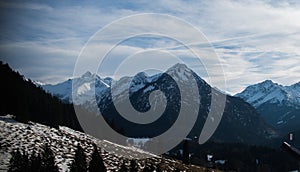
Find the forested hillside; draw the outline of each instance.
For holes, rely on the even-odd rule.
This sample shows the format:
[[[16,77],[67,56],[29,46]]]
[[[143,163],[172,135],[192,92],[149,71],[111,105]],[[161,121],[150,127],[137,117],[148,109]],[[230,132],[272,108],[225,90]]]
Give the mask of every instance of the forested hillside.
[[[37,122],[48,125],[53,127],[57,127],[59,125],[67,126],[77,130],[81,130],[74,111],[73,105],[69,104],[62,103],[59,99],[47,93],[37,86],[32,82],[30,80],[26,81],[26,79],[17,72],[13,71],[8,65],[0,62],[0,79],[1,77],[0,92],[1,95],[0,100],[1,101],[0,108],[0,115],[9,114],[15,115],[17,120],[24,122],[31,121]]]

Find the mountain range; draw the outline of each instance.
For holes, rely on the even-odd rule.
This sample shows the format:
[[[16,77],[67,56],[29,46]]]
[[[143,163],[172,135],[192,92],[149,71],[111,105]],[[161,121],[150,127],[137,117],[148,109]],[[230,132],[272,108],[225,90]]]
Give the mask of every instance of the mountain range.
[[[180,101],[180,92],[175,82],[181,82],[188,88],[190,83],[186,79],[189,75],[195,78],[200,95],[189,95],[194,101],[199,103],[198,117],[193,128],[188,137],[194,138],[199,136],[209,112],[211,108],[211,101],[212,94],[225,94],[214,88],[213,88],[194,72],[183,64],[176,64],[170,68],[166,72],[150,76],[143,72],[139,73],[133,77],[124,77],[116,81],[109,78],[102,78],[95,74],[88,72],[79,77],[71,79],[55,85],[42,85],[41,87],[48,92],[66,102],[83,105],[90,109],[91,101],[96,101],[101,112],[107,121],[121,127],[125,131],[125,135],[131,137],[151,137],[159,135],[168,129],[176,120],[181,106]],[[221,122],[211,140],[225,142],[240,142],[250,144],[268,144],[273,137],[278,137],[278,133],[271,127],[265,123],[263,119],[251,105],[236,97],[226,95],[226,103],[225,108]],[[132,105],[135,109],[141,112],[145,112],[149,110],[152,105],[162,104],[163,99],[158,96],[153,100],[155,102],[149,102],[150,93],[157,90],[163,91],[168,101],[166,109],[161,118],[147,126],[135,124],[121,117],[114,105],[123,104],[127,99],[126,89],[129,84],[129,98]],[[74,86],[73,91],[78,95],[83,95],[84,97],[79,96],[73,100],[72,97],[72,82]],[[115,96],[110,95],[113,89]],[[111,86],[114,81],[114,87]],[[185,103],[184,99],[182,102]]]
[[[297,83],[290,86],[285,86],[275,83],[270,80],[266,80],[266,81],[253,85],[248,86],[243,92],[234,95],[241,98],[249,103],[254,106],[268,124],[269,124],[283,132],[292,132],[300,129],[300,82]]]
[[[138,155],[141,151],[134,147],[122,146],[108,141],[96,139],[88,134],[82,133],[76,117],[72,104],[65,103],[42,90],[36,83],[14,71],[6,64],[0,63],[0,73],[2,81],[1,88],[0,122],[1,127],[0,142],[0,169],[7,169],[11,155],[11,151],[17,149],[30,155],[35,151],[39,152],[44,144],[48,144],[55,155],[55,162],[62,171],[66,171],[74,158],[74,149],[79,142],[84,149],[89,162],[92,149],[92,144],[94,141],[101,150],[105,166],[109,169],[119,169],[124,157],[120,156],[115,152],[118,150],[128,155]],[[188,148],[192,154],[191,163],[207,167],[211,167],[206,158],[206,154],[212,154],[216,158],[212,161],[227,160],[223,169],[242,171],[252,171],[257,168],[267,167],[275,171],[288,171],[296,168],[297,164],[277,147],[273,148],[268,148],[257,146],[257,144],[272,146],[268,143],[277,139],[277,133],[268,125],[264,121],[252,106],[239,98],[227,95],[225,111],[219,127],[209,142],[199,146],[198,142],[189,143]],[[129,93],[132,104],[137,110],[142,111],[155,104],[147,101],[149,94],[157,89],[162,90],[165,94],[170,107],[178,108],[178,91],[174,81],[168,75],[160,74],[153,76],[148,76],[144,73],[140,73],[132,78],[126,77],[116,82],[116,90],[124,90],[119,88],[127,80],[132,80]],[[193,138],[198,135],[210,109],[211,94],[222,94],[213,89],[202,79],[184,65],[177,65],[167,71],[176,79],[182,78],[182,83],[190,84],[183,77],[191,74],[195,77],[200,91],[199,95],[200,103],[198,118],[194,127],[188,137]],[[116,112],[111,101],[112,96],[109,94],[112,84],[105,82],[108,86],[103,93],[104,97],[95,98],[104,116],[115,119],[115,125],[119,125]],[[178,166],[187,170],[182,163],[175,160],[163,160],[159,158],[150,160],[151,164],[163,162],[164,167],[171,168]],[[159,130],[165,131],[162,127],[176,118],[176,110],[167,109],[166,118],[157,125]],[[169,151],[167,155],[179,159],[183,157],[179,152],[185,147],[183,142],[175,148]],[[87,73],[84,77],[77,77],[78,81],[87,81],[91,78],[99,78],[92,74]],[[139,133],[130,133],[130,127],[126,124],[124,128],[125,134],[141,134]],[[120,91],[117,103],[122,103],[124,94]],[[139,163],[139,169],[148,162]],[[10,116],[1,116],[12,113],[15,117]],[[258,158],[260,165],[254,165]],[[188,165],[189,169],[198,167]],[[113,81],[107,78],[101,81]],[[89,89],[77,89],[88,91]],[[224,142],[236,142],[234,144]],[[256,146],[248,146],[252,143]]]

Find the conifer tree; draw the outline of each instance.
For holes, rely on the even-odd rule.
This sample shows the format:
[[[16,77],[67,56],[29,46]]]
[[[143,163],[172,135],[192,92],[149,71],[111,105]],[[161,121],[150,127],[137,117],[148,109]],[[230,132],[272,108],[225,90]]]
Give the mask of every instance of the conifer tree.
[[[156,172],[162,172],[161,168],[159,167],[157,167],[156,170]]]
[[[137,160],[131,160],[130,163],[130,172],[137,172],[138,170],[138,165],[136,161]]]
[[[9,170],[7,171],[12,172],[18,172],[22,171],[22,155],[20,151],[19,150],[15,150],[11,152],[11,156],[12,156],[10,160]]]
[[[84,151],[80,145],[78,145],[75,154],[74,160],[70,168],[70,171],[73,172],[82,172],[87,171],[86,155],[85,155]]]
[[[94,150],[92,154],[92,158],[89,165],[89,172],[105,172],[107,171],[102,158],[100,154],[99,153],[97,146],[94,143],[93,148],[94,146]]]
[[[53,152],[48,145],[46,145],[43,147],[42,158],[41,156],[42,160],[41,171],[54,172],[55,172],[59,171],[58,167],[55,164],[55,157],[53,153]]]
[[[30,158],[30,171],[32,171],[41,172],[42,170],[42,162],[40,154],[38,153],[33,152],[33,153]]]
[[[128,172],[129,171],[126,165],[125,159],[122,163],[119,171],[122,172]]]
[[[29,157],[27,152],[23,151],[22,156],[22,158],[20,159],[22,159],[20,163],[21,163],[22,171],[29,171],[30,169],[30,164]]]

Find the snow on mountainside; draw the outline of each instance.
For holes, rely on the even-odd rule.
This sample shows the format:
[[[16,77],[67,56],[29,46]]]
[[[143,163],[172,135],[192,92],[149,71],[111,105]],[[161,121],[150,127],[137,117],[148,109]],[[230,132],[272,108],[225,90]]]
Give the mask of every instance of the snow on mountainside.
[[[150,163],[155,165],[155,166],[161,163],[169,170],[166,171],[174,171],[176,167],[177,167],[183,170],[200,171],[204,171],[204,168],[192,165],[186,166],[179,161],[163,158],[144,151],[135,147],[123,146],[104,140],[99,140],[86,134],[73,130],[69,128],[60,126],[59,129],[52,128],[41,124],[30,122],[26,124],[15,121],[10,114],[6,116],[0,116],[0,130],[1,134],[0,137],[0,171],[7,171],[11,156],[10,151],[18,149],[22,151],[25,150],[30,155],[33,151],[38,152],[42,151],[42,147],[45,143],[49,145],[55,156],[55,162],[61,171],[68,171],[71,164],[74,158],[77,144],[79,144],[84,150],[87,157],[87,162],[91,161],[91,155],[93,151],[93,142],[97,145],[99,150],[101,149],[100,153],[103,157],[104,163],[108,171],[118,171],[123,161],[128,162],[124,155],[125,154],[131,158],[148,156],[152,154],[153,157],[138,161],[138,166],[139,170],[142,170],[145,163]]]
[[[171,76],[176,80],[183,81],[188,81],[189,76],[192,75],[191,69],[190,69],[184,64],[179,64],[179,63],[175,65],[167,70],[166,73],[167,73]]]
[[[79,97],[81,98],[75,100],[74,104],[82,104],[86,103],[86,100],[93,100],[95,96],[95,91],[97,95],[101,95],[106,89],[110,87],[111,82],[110,78],[101,79],[98,75],[94,74],[89,73],[91,72],[87,72],[80,77],[72,79],[70,79],[64,82],[54,85],[49,84],[40,86],[47,92],[57,97],[66,102],[71,103],[73,102],[72,97],[72,82],[74,82],[74,86],[73,91],[80,96],[80,95],[84,95],[86,97]]]
[[[299,130],[300,122],[300,117],[299,113],[300,109],[300,82],[290,86],[283,86],[273,82],[269,80],[264,81],[264,82],[249,86],[242,92],[235,96],[239,97],[243,99],[254,106],[268,124],[269,124],[283,132],[289,132]]]
[[[113,88],[112,88],[116,96],[120,94],[125,91],[124,90],[128,88],[128,83],[132,82],[130,85],[130,91],[135,92],[143,88],[146,84],[154,82],[162,75],[158,74],[152,76],[148,76],[146,73],[142,72],[138,73],[135,77],[123,77],[119,80],[115,81],[110,78],[103,79],[96,74],[92,74],[89,72],[87,72],[80,77],[68,80],[64,82],[53,85],[49,84],[40,86],[47,92],[59,98],[65,102],[77,104],[86,104],[91,101],[95,100],[95,92],[99,99],[100,99],[106,96],[107,91],[110,91],[109,87],[110,88],[113,82]],[[171,75],[176,80],[180,81],[184,81],[192,74],[191,70],[186,65],[182,64],[176,64],[169,69],[165,72]],[[78,99],[73,102],[72,97],[72,82],[74,82],[74,92],[78,95]]]
[[[274,83],[270,80],[266,80],[266,81],[253,85],[249,86],[242,92],[234,95],[243,99],[257,108],[258,107],[265,103],[279,104],[286,103],[287,105],[296,106],[300,106],[300,82],[290,86],[283,86],[276,83]]]
[[[223,94],[214,89],[199,76],[185,65],[181,64],[176,64],[167,70],[165,73],[148,76],[144,73],[139,73],[133,77],[123,77],[118,81],[108,80],[109,87],[101,82],[108,81],[88,72],[82,76],[51,87],[52,90],[69,90],[69,94],[57,96],[66,100],[70,100],[71,94],[71,83],[75,84],[74,89],[78,94],[82,91],[88,91],[93,88],[101,90],[96,92],[96,96],[83,94],[88,96],[85,102],[74,101],[75,104],[79,102],[83,103],[83,107],[96,114],[100,112],[105,119],[116,126],[120,126],[120,129],[125,130],[126,135],[130,137],[154,137],[164,132],[174,124],[183,105],[190,111],[186,114],[198,113],[198,118],[192,121],[195,125],[190,133],[187,133],[189,137],[199,136],[205,122],[211,110],[211,102],[217,104],[220,99],[212,99],[212,96],[218,96]],[[262,144],[268,141],[277,135],[263,120],[253,107],[238,98],[224,95],[226,99],[224,112],[220,125],[211,140],[230,142],[243,142],[249,144]],[[128,93],[129,93],[130,103],[138,112],[148,112],[152,109],[155,111],[161,109],[162,105],[167,105],[165,111],[156,114],[162,114],[160,119],[155,121],[150,125],[139,125],[123,119],[116,107],[128,102]],[[195,94],[194,88],[191,88],[191,82],[185,80],[190,77],[195,78],[199,93]],[[179,84],[188,91],[183,91],[178,88]],[[93,106],[95,102],[88,102],[92,100],[97,102],[98,108]],[[163,94],[159,94],[153,90],[160,90]],[[196,105],[191,107],[190,100]],[[179,93],[185,92],[183,98]],[[209,118],[213,122],[216,118]],[[155,96],[152,100],[149,96]],[[129,87],[129,92],[125,90]],[[111,95],[112,92],[117,95]],[[57,91],[53,95],[57,95]],[[126,113],[130,115],[134,113]],[[92,91],[87,93],[94,93]]]

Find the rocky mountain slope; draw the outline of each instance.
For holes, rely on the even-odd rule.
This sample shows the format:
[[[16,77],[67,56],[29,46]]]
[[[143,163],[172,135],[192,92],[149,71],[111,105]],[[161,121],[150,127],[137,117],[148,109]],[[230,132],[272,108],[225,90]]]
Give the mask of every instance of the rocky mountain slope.
[[[204,124],[211,109],[212,99],[212,95],[223,95],[223,93],[212,87],[184,64],[176,64],[164,73],[149,76],[142,72],[137,74],[133,77],[124,77],[119,80],[115,81],[108,78],[104,79],[94,74],[88,72],[80,77],[72,79],[56,85],[45,85],[41,87],[53,95],[57,96],[63,100],[72,100],[71,95],[72,81],[74,86],[73,90],[77,95],[73,103],[86,105],[87,109],[91,109],[90,105],[92,101],[96,101],[101,112],[108,122],[114,122],[115,125],[125,130],[126,135],[132,137],[151,137],[159,135],[168,129],[174,122],[177,118],[179,111],[183,104],[189,107],[189,98],[199,106],[200,109],[190,108],[191,111],[198,111],[198,117],[192,130],[189,136],[193,138],[199,136]],[[277,137],[277,133],[270,127],[268,126],[252,106],[240,99],[231,96],[225,95],[227,99],[222,120],[216,132],[212,138],[217,141],[234,142],[241,142],[251,144],[257,144],[268,143],[271,138]],[[158,90],[162,91],[165,94],[167,101],[166,109],[159,119],[149,125],[137,125],[121,117],[115,107],[124,104],[128,99],[129,94],[130,103],[138,112],[147,112],[154,105],[154,109],[164,103],[165,99],[161,96],[156,95],[152,102],[149,101],[150,94]],[[180,82],[186,88],[190,88],[190,82],[187,78],[191,76],[195,78],[199,92],[197,95],[193,94],[188,95],[186,100],[182,100],[178,86],[176,82]],[[218,100],[212,100],[219,104]],[[126,91],[129,86],[129,93]],[[84,92],[87,94],[82,94]]]
[[[266,81],[253,85],[248,86],[245,90],[238,94],[236,96],[241,98],[249,103],[254,106],[259,113],[260,113],[267,123],[268,123],[284,132],[289,132],[299,130],[300,122],[300,82],[289,86],[283,86],[273,82],[270,80],[266,80]]]

